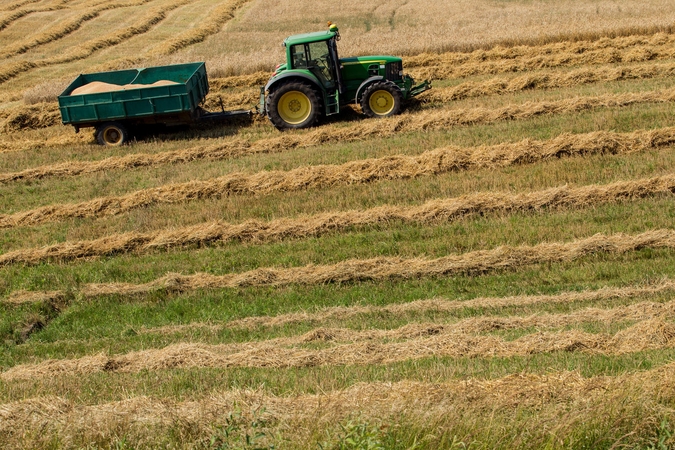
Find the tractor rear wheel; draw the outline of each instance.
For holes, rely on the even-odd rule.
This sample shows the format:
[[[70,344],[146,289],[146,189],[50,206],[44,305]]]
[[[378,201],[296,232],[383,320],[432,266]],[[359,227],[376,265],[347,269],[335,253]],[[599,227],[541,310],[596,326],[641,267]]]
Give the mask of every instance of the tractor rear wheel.
[[[366,88],[361,98],[360,104],[364,114],[369,117],[386,117],[398,114],[402,111],[403,96],[399,87],[394,83],[390,81],[379,81],[373,83]]]
[[[129,138],[129,133],[126,127],[122,124],[118,122],[108,122],[97,127],[96,132],[97,141],[100,145],[111,146],[118,146],[127,142]]]
[[[286,129],[293,129],[306,128],[311,126],[316,122],[320,115],[320,106],[319,95],[313,87],[305,83],[299,82],[289,82],[278,87],[268,95],[267,106],[268,116],[277,129],[281,130]]]

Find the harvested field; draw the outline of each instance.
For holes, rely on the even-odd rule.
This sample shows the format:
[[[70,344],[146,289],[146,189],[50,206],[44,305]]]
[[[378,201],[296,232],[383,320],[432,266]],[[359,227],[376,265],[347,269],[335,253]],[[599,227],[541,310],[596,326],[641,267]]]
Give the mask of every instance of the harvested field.
[[[675,258],[675,173],[675,119],[673,115],[675,62],[674,5],[663,0],[519,2],[344,1],[339,6],[325,0],[10,0],[0,5],[0,304],[0,449],[160,448],[253,448],[316,449],[375,448],[565,449],[672,448],[675,444]],[[340,25],[340,56],[403,55],[404,70],[417,80],[434,79],[434,87],[406,105],[403,114],[382,119],[361,119],[359,106],[319,122],[313,129],[277,132],[266,117],[184,127],[138,126],[128,146],[98,147],[89,128],[78,134],[62,124],[56,96],[80,73],[206,61],[210,94],[201,106],[210,111],[254,107],[274,67],[286,58],[281,43],[288,35],[323,30],[327,19]]]
[[[316,216],[293,219],[282,219],[270,222],[250,221],[240,224],[230,224],[222,222],[212,222],[179,229],[161,230],[155,233],[130,233],[108,236],[95,240],[57,244],[38,249],[17,250],[0,255],[0,266],[8,264],[35,264],[50,260],[71,260],[95,256],[116,255],[128,252],[140,253],[149,251],[193,245],[203,246],[218,242],[235,241],[266,242],[274,240],[315,236],[347,229],[356,226],[370,226],[395,222],[426,224],[436,222],[456,220],[468,215],[501,212],[535,211],[548,208],[591,207],[603,203],[642,198],[659,194],[675,194],[675,174],[656,178],[619,182],[603,186],[586,186],[578,188],[563,187],[517,195],[502,193],[480,193],[452,199],[439,199],[414,207],[385,206],[362,211],[351,211],[327,213]]]
[[[482,336],[460,331],[445,331],[443,327],[424,325],[386,332],[353,333],[348,331],[318,330],[298,339],[301,343],[319,340],[333,341],[332,332],[336,333],[336,340],[356,341],[319,350],[285,347],[293,341],[242,345],[243,349],[230,346],[218,347],[184,343],[161,349],[146,350],[119,356],[96,355],[73,360],[50,360],[34,365],[19,365],[0,374],[0,380],[9,381],[66,375],[90,374],[97,372],[138,372],[144,370],[154,371],[195,367],[267,367],[282,368],[333,365],[352,365],[389,364],[397,361],[431,357],[512,357],[547,352],[566,352],[583,351],[609,355],[672,347],[675,343],[675,326],[660,319],[639,321],[634,325],[613,335],[591,334],[579,331],[539,332],[510,341],[494,336]],[[401,338],[405,341],[388,343],[374,342],[378,335]]]
[[[206,22],[197,27],[178,36],[174,40],[167,41],[157,48],[150,50],[152,54],[164,55],[173,53],[183,48],[196,43],[204,41],[208,36],[214,34],[220,30],[224,24],[233,18],[237,10],[248,3],[251,0],[231,0],[218,6],[211,14]]]
[[[471,149],[453,148],[431,150],[428,154],[435,152],[453,153],[452,158],[465,160],[452,169],[443,169],[439,163],[439,173],[450,170],[469,170],[484,167],[495,167],[532,162],[554,157],[599,154],[613,154],[657,148],[675,143],[675,128],[669,127],[664,129],[636,131],[632,133],[605,133],[599,132],[576,135],[563,135],[548,141],[537,141],[527,140],[515,143],[480,147]],[[202,159],[218,160],[238,157],[252,154],[280,152],[290,148],[308,147],[332,139],[323,132],[310,132],[304,136],[263,139],[253,142],[233,139],[221,145],[197,147],[180,151],[150,154],[132,154],[122,157],[112,157],[100,161],[86,162],[70,161],[58,164],[27,169],[20,172],[0,174],[0,183],[34,180],[54,176],[66,177],[112,170],[122,170],[171,164],[180,164]],[[338,137],[341,141],[354,140],[366,133],[379,136],[386,136],[386,131],[376,128],[369,131],[361,128],[362,134],[350,130]],[[34,110],[42,113],[43,120],[52,120],[53,114],[34,106]],[[15,116],[7,119],[8,123],[17,124],[22,116]],[[363,163],[377,164],[378,159]],[[427,153],[421,153],[420,158],[424,159]]]
[[[622,254],[646,248],[657,249],[662,248],[675,249],[675,230],[654,230],[635,235],[618,234],[607,236],[599,234],[588,238],[566,243],[543,243],[535,246],[501,247],[491,250],[481,250],[459,255],[453,255],[435,259],[418,258],[405,260],[400,258],[378,258],[366,260],[349,260],[337,264],[323,266],[317,265],[289,268],[262,268],[238,274],[216,275],[197,273],[193,275],[171,274],[144,284],[117,283],[94,283],[81,286],[78,295],[85,298],[113,295],[140,295],[156,291],[166,291],[181,292],[199,289],[217,289],[253,286],[282,286],[292,284],[308,284],[341,283],[368,280],[385,280],[395,278],[410,278],[444,276],[455,274],[481,274],[489,271],[511,269],[533,264],[573,261],[593,254],[604,253]],[[11,294],[5,302],[12,303],[29,303],[38,298],[45,299],[45,293],[20,291]],[[53,291],[49,298],[56,299],[65,296],[66,292]]]
[[[139,5],[150,2],[152,0],[133,0],[123,3],[108,3],[92,7],[75,18],[60,24],[37,36],[33,37],[28,41],[22,42],[18,42],[14,45],[10,47],[5,47],[0,54],[0,58],[5,58],[26,52],[41,45],[49,43],[59,39],[79,29],[83,23],[97,18],[101,12],[113,9]]]
[[[511,48],[497,48],[489,50],[480,50],[470,53],[450,53],[439,55],[422,55],[405,58],[406,67],[412,68],[411,72],[415,77],[440,80],[450,78],[457,78],[483,74],[499,74],[551,68],[661,60],[673,58],[675,50],[672,36],[667,34],[658,34],[653,36],[633,36],[587,42],[559,43],[540,46],[526,46]]]
[[[0,83],[3,83],[20,74],[24,74],[29,71],[39,67],[46,67],[59,64],[63,64],[88,57],[95,52],[105,48],[114,46],[125,40],[137,35],[145,33],[154,26],[161,22],[169,12],[185,4],[189,3],[189,0],[179,0],[153,10],[139,20],[133,25],[124,29],[108,34],[92,41],[86,42],[75,48],[65,54],[35,61],[23,61],[7,64],[9,65],[0,71]]]
[[[523,164],[530,164],[550,158],[598,154],[614,154],[640,151],[673,143],[675,128],[624,135],[622,140],[619,136],[600,133],[576,137],[566,135],[547,142],[527,142],[469,150],[450,147],[428,151],[414,157],[401,155],[376,159],[357,161],[335,166],[308,166],[285,172],[281,171],[263,172],[251,175],[235,173],[217,179],[162,186],[115,197],[106,197],[76,204],[53,205],[7,215],[0,215],[0,228],[27,226],[63,220],[74,217],[100,217],[120,214],[139,208],[162,203],[172,203],[231,195],[262,195],[277,191],[288,192],[313,188],[326,188],[331,186],[374,182],[380,180],[406,179],[457,171],[504,167]]]
[[[651,285],[611,289],[607,288],[593,291],[573,292],[567,292],[556,295],[522,296],[495,298],[480,298],[462,301],[456,301],[441,299],[420,300],[412,302],[381,307],[371,306],[337,307],[326,308],[314,313],[293,313],[277,316],[261,316],[235,320],[223,325],[222,327],[241,327],[245,328],[282,326],[287,324],[304,322],[311,323],[319,323],[330,320],[343,320],[362,315],[383,313],[397,315],[413,312],[427,311],[450,312],[473,308],[499,308],[528,305],[560,303],[566,304],[579,302],[626,298],[663,293],[668,293],[675,290],[675,282],[667,279]],[[153,333],[153,328],[147,330]]]
[[[300,345],[316,341],[323,341],[332,343],[359,342],[378,340],[407,339],[430,335],[454,333],[474,334],[508,330],[534,328],[538,329],[558,329],[591,322],[609,324],[625,321],[640,321],[656,319],[671,320],[675,314],[675,301],[665,303],[643,302],[610,309],[590,308],[579,310],[569,314],[543,314],[524,317],[520,316],[480,316],[449,323],[442,322],[412,323],[400,328],[391,330],[370,330],[364,331],[341,328],[318,328],[299,336],[262,341],[227,345],[227,352],[238,352],[254,348],[269,348],[275,346]],[[438,299],[431,299],[385,308],[371,308],[367,310],[369,314],[386,312],[392,314],[432,311],[436,312],[447,311],[452,303]],[[236,325],[229,323],[223,325],[196,323],[190,325],[144,328],[138,331],[145,334],[168,334],[182,332],[192,329],[208,329],[214,333]],[[349,309],[343,309],[341,317],[364,315],[365,310],[360,308],[353,312]],[[569,296],[561,295],[550,298],[556,301],[572,302]],[[286,320],[282,317],[277,323],[291,323],[292,320]],[[460,309],[450,307],[451,311]],[[664,288],[655,292],[667,290]]]
[[[672,77],[675,72],[675,64],[652,64],[648,66],[625,66],[577,69],[563,74],[555,73],[537,73],[520,76],[507,80],[497,78],[482,82],[468,82],[449,88],[434,89],[424,94],[424,101],[441,102],[447,102],[488,95],[496,95],[534,89],[547,89],[576,86],[585,84],[615,81]]]
[[[558,433],[573,427],[574,418],[562,414],[560,408],[550,408],[534,399],[545,398],[558,405],[565,404],[583,414],[594,410],[600,415],[607,411],[606,405],[635,397],[646,400],[661,392],[664,399],[672,396],[670,389],[661,391],[674,370],[670,365],[659,369],[628,374],[618,377],[600,376],[585,378],[577,372],[557,372],[544,375],[516,374],[494,380],[472,379],[445,383],[419,382],[361,383],[347,389],[308,395],[275,396],[261,390],[232,389],[197,401],[172,401],[142,397],[94,405],[84,405],[59,397],[38,397],[2,405],[3,424],[14,440],[20,431],[41,427],[64,438],[78,442],[77,418],[87,417],[92,425],[80,439],[93,439],[95,432],[106,435],[120,429],[133,436],[145,436],[149,425],[158,430],[169,429],[177,423],[188,423],[206,433],[210,431],[205,421],[225,416],[236,405],[243,405],[245,418],[254,416],[260,404],[265,408],[264,418],[278,429],[292,428],[296,437],[305,440],[310,438],[313,422],[329,427],[346,419],[357,409],[370,418],[404,416],[413,408],[424,410],[425,420],[437,422],[439,418],[450,415],[450,420],[458,420],[461,416],[491,413],[495,418],[507,413],[517,405],[530,408],[558,425]],[[130,422],[131,417],[142,419],[142,427]],[[653,420],[655,411],[641,418]]]

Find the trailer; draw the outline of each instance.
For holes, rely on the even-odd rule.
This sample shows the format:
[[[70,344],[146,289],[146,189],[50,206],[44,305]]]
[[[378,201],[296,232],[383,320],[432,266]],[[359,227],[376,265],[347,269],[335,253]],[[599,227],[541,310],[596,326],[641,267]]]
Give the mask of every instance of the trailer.
[[[211,112],[204,110],[200,105],[204,100],[209,90],[209,86],[204,62],[191,63],[85,74],[79,75],[58,98],[63,124],[73,126],[78,133],[81,128],[94,127],[98,144],[114,146],[127,142],[135,128],[148,124],[183,125],[206,121],[226,120],[233,117],[251,115],[251,110],[242,110]]]

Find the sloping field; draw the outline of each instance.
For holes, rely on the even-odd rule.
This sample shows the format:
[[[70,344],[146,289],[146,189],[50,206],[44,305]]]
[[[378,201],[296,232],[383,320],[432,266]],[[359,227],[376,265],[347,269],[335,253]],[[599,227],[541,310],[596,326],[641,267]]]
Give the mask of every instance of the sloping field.
[[[674,5],[662,0],[529,2],[364,0],[335,3],[324,0],[0,0],[0,415],[0,448],[417,449],[563,449],[672,448],[675,444],[675,77]],[[357,107],[308,130],[278,132],[265,118],[167,131],[144,130],[130,146],[100,148],[86,129],[77,134],[61,124],[56,97],[78,73],[205,60],[211,81],[205,109],[252,108],[273,67],[284,58],[280,40],[291,34],[323,29],[328,19],[341,26],[340,55],[400,54],[411,76],[434,81],[434,88],[407,104],[403,114],[382,120],[364,119]]]

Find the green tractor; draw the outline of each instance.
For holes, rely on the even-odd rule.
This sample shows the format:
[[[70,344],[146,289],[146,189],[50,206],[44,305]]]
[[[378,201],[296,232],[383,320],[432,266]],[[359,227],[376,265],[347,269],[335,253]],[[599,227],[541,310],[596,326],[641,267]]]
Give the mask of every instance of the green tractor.
[[[338,114],[345,105],[358,104],[367,117],[386,117],[400,113],[404,101],[423,92],[431,87],[428,81],[414,87],[414,80],[403,73],[402,58],[390,56],[370,56],[338,58],[337,41],[341,38],[337,26],[329,22],[329,29],[325,31],[289,36],[283,43],[286,50],[286,63],[278,66],[269,81],[261,90],[259,110],[266,115],[279,130],[305,128],[314,125],[320,117]]]

